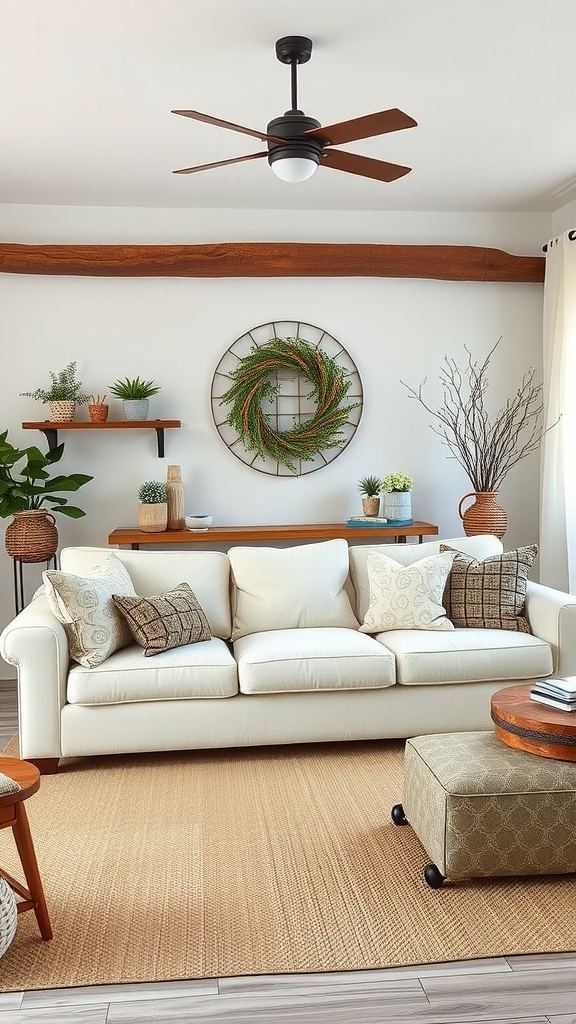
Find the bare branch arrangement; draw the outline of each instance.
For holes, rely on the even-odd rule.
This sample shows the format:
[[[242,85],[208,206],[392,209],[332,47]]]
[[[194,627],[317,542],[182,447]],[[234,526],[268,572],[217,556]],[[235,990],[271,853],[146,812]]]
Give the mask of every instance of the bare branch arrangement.
[[[542,438],[549,428],[543,430],[542,419],[543,408],[542,385],[534,384],[535,368],[529,368],[524,374],[519,388],[491,420],[485,407],[484,399],[489,386],[487,376],[491,359],[500,341],[500,337],[481,364],[473,360],[470,350],[464,345],[467,356],[466,366],[461,370],[455,360],[445,357],[440,370],[440,381],[444,391],[442,403],[434,410],[424,399],[423,390],[427,377],[416,391],[401,381],[412,399],[416,399],[438,423],[430,425],[466,472],[475,492],[497,491],[508,473],[517,463],[539,448]]]

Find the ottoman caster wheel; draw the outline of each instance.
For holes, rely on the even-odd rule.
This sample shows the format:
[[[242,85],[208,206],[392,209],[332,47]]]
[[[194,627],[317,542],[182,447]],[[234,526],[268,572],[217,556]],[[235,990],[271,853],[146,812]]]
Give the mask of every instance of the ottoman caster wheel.
[[[430,887],[434,889],[437,889],[441,887],[445,878],[440,872],[436,865],[431,863],[426,866],[424,870],[424,876],[425,880]]]
[[[392,807],[391,814],[392,822],[398,826],[407,825],[409,820],[406,818],[402,804],[397,804]]]

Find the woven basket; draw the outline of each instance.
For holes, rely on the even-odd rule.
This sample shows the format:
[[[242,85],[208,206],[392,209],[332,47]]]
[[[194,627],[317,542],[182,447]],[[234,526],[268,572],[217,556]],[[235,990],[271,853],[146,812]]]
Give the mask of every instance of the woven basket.
[[[2,957],[10,945],[14,937],[17,924],[17,909],[15,896],[13,891],[4,878],[0,874],[0,957]]]
[[[459,503],[458,514],[462,520],[465,534],[471,536],[490,534],[500,538],[504,537],[507,527],[507,511],[496,503],[496,498],[498,491],[493,492],[471,492],[463,497]],[[462,513],[462,508],[464,501],[472,496],[476,500]]]
[[[138,510],[138,528],[144,532],[164,532],[167,528],[167,502],[162,503],[139,503]]]
[[[58,534],[55,524],[55,517],[50,513],[43,510],[33,510],[15,513],[12,521],[7,527],[5,535],[5,547],[9,556],[22,562],[29,563],[48,561],[53,557],[58,547]]]
[[[88,404],[88,410],[91,422],[104,422],[107,420],[109,412],[109,408],[108,404],[100,403]]]
[[[49,401],[50,420],[53,422],[69,422],[73,420],[76,406],[75,400]]]

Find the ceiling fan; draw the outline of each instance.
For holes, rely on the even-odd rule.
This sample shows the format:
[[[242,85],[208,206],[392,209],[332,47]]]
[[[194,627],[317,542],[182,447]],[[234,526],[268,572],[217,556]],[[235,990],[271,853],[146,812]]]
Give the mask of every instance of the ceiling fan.
[[[277,177],[288,182],[301,182],[312,176],[320,164],[342,171],[381,181],[390,182],[408,173],[412,168],[358,155],[330,147],[416,126],[418,122],[397,108],[378,112],[328,126],[324,126],[298,109],[297,94],[297,66],[310,60],[313,44],[309,38],[301,36],[286,36],[278,40],[275,45],[277,60],[291,67],[291,108],[281,116],[270,121],[265,132],[248,128],[194,110],[172,110],[173,113],[258,138],[269,145],[267,150],[229,159],[176,170],[175,174],[187,174],[265,157]]]

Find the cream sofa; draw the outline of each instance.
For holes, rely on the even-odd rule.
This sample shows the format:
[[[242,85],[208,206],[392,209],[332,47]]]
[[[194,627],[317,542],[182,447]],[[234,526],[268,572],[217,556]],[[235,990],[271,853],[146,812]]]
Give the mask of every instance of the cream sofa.
[[[487,536],[414,544],[347,544],[341,539],[289,548],[234,548],[227,553],[184,549],[161,551],[76,547],[61,551],[62,572],[88,575],[111,553],[123,562],[137,595],[157,595],[188,581],[207,617],[213,638],[144,658],[142,647],[133,643],[116,651],[94,668],[71,662],[65,628],[52,612],[42,590],[1,633],[0,654],[18,673],[20,757],[37,762],[43,771],[55,771],[59,758],[112,753],[406,737],[430,733],[491,729],[490,695],[499,688],[550,674],[576,675],[576,598],[529,582],[525,608],[533,633],[461,628],[452,630],[394,629],[371,636],[359,630],[371,599],[366,561],[370,550],[380,551],[406,566],[439,551],[442,542],[481,559],[503,552],[500,540]]]

